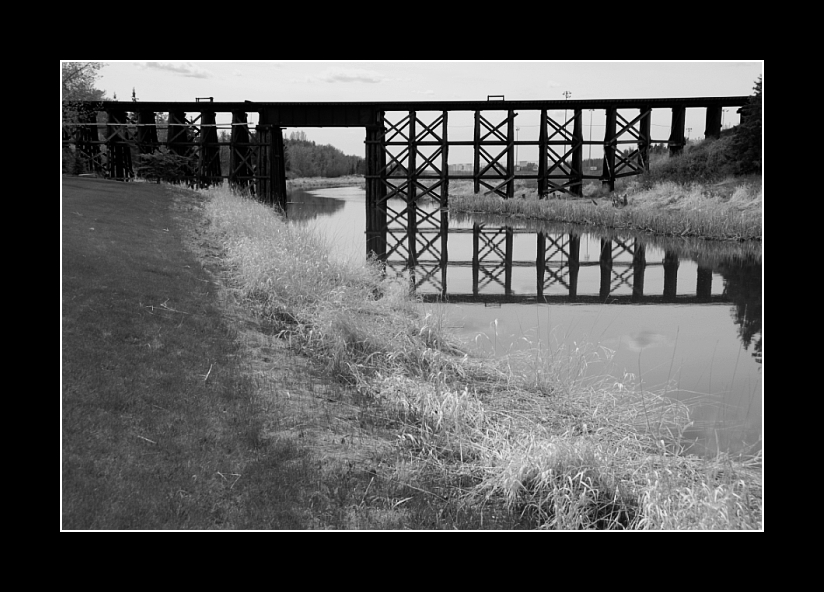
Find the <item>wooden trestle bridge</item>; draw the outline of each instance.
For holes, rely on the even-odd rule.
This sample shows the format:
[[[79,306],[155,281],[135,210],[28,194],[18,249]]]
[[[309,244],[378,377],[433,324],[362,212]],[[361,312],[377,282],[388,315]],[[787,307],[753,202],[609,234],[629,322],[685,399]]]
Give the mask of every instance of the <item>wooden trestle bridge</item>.
[[[133,154],[151,154],[161,150],[187,157],[192,166],[183,176],[191,185],[206,186],[227,180],[234,186],[246,187],[262,201],[286,209],[286,181],[283,134],[285,128],[318,127],[361,127],[365,129],[366,199],[366,251],[385,261],[402,252],[406,266],[414,267],[435,249],[445,262],[450,180],[473,181],[475,192],[491,193],[505,199],[514,197],[516,180],[536,180],[539,194],[564,193],[581,197],[584,180],[597,179],[614,191],[615,179],[643,173],[648,168],[651,145],[665,143],[671,155],[679,154],[685,145],[686,109],[702,109],[706,111],[704,137],[720,138],[723,108],[746,106],[749,96],[722,97],[527,101],[372,102],[320,103],[224,102],[205,101],[183,102],[83,102],[73,104],[74,117],[64,119],[63,142],[87,163],[92,171],[114,179],[127,180],[134,177]],[[456,111],[474,115],[472,139],[450,139],[448,117]],[[583,112],[595,110],[605,112],[604,136],[599,140],[583,140]],[[471,174],[449,171],[450,147],[470,147],[474,157]],[[518,139],[514,119],[526,111],[539,118],[537,138]],[[651,134],[652,111],[671,110],[671,124],[667,139],[654,139]],[[603,165],[600,174],[588,176],[582,165],[585,145],[603,149]],[[538,151],[538,163],[535,171],[520,171],[516,166],[517,149],[526,146]],[[159,139],[156,114],[166,113],[165,138]],[[229,147],[229,170],[221,170],[220,148]],[[216,113],[231,113],[231,123],[216,124]],[[259,115],[255,131],[249,130],[248,113]],[[219,138],[220,129],[229,130],[228,141]],[[563,112],[563,119],[553,114]]]

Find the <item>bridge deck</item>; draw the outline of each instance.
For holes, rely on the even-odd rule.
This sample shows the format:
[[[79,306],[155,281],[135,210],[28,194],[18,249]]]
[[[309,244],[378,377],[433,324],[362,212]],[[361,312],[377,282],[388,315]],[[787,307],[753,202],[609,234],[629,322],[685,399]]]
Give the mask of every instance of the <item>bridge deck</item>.
[[[166,112],[171,111],[198,112],[204,111],[225,112],[260,112],[263,122],[285,126],[332,127],[361,127],[375,123],[375,112],[414,111],[477,111],[563,109],[604,109],[667,108],[738,107],[746,105],[749,100],[749,96],[727,96],[722,97],[643,98],[631,99],[516,100],[457,101],[345,102],[217,102],[107,101],[99,103],[99,110],[104,111],[120,110],[129,112],[140,111]]]

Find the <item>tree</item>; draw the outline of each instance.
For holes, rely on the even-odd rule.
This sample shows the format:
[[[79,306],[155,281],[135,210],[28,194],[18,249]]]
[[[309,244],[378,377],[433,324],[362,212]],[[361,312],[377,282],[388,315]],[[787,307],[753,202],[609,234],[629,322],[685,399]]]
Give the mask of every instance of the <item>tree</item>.
[[[66,145],[62,152],[62,171],[77,174],[100,169],[102,164],[99,159],[98,134],[94,124],[97,119],[98,113],[96,108],[82,105],[80,101],[102,101],[107,99],[104,91],[97,89],[95,85],[99,75],[99,70],[105,65],[98,62],[61,62],[61,93],[63,122],[63,139],[75,141],[74,146]]]
[[[731,140],[728,156],[734,163],[736,174],[762,173],[762,128],[763,114],[762,91],[762,79],[760,75],[753,88],[754,92],[747,105],[741,108],[741,123],[736,128]]]
[[[84,101],[99,101],[106,100],[105,92],[95,87],[95,83],[99,77],[99,70],[106,65],[99,62],[61,62],[62,75],[61,86],[63,102]]]

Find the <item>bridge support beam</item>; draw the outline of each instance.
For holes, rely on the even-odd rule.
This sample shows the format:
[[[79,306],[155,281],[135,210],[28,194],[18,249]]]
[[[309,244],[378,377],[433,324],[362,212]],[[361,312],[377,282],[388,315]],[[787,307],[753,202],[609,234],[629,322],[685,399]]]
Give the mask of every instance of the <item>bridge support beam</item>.
[[[684,134],[685,128],[686,107],[672,107],[671,133],[668,142],[669,152],[670,156],[674,156],[681,154],[686,143]]]
[[[647,107],[641,107],[640,112],[638,146],[639,157],[642,169],[649,172],[649,152],[651,144],[651,109]]]
[[[719,139],[721,135],[722,117],[722,106],[711,106],[706,108],[706,117],[705,138]]]
[[[125,110],[110,110],[108,114],[108,122],[106,136],[106,140],[108,159],[108,177],[124,181],[134,177],[132,166],[132,158],[128,136],[128,132],[125,126],[127,119]]]
[[[601,180],[604,185],[608,186],[609,191],[614,191],[615,187],[615,163],[616,141],[616,110],[613,106],[606,109],[606,117],[604,141],[604,153]]]
[[[712,298],[712,268],[703,267],[699,265],[697,270],[696,285],[696,296],[699,301],[709,302]]]
[[[243,111],[233,111],[230,138],[230,152],[228,178],[230,186],[237,189],[254,188],[252,181],[254,175],[253,160],[251,156],[251,140],[247,120],[247,113]]]
[[[644,292],[644,284],[646,263],[645,258],[645,246],[636,244],[635,251],[633,255],[633,280],[631,302],[639,302],[643,300]]]
[[[679,265],[679,259],[677,253],[670,251],[665,251],[665,255],[663,263],[664,271],[664,277],[663,300],[667,302],[675,301],[677,294],[677,273]]]
[[[286,187],[285,160],[282,130],[278,123],[267,120],[269,111],[265,110],[260,113],[260,123],[256,129],[258,141],[258,156],[256,169],[257,185],[257,197],[264,203],[278,207],[285,215],[287,194]]]
[[[383,123],[385,115],[383,111],[376,111],[372,116],[372,123],[366,126],[365,153],[366,233],[366,244],[367,256],[375,257],[379,260],[385,260],[387,253],[387,214],[385,206],[386,194],[386,186],[381,177],[386,169],[386,154],[383,144],[385,133]]]
[[[600,273],[599,299],[605,300],[609,296],[611,289],[611,284],[613,264],[612,245],[612,241],[607,239],[601,239],[601,250],[599,259]]]
[[[201,114],[201,129],[199,150],[198,175],[198,185],[201,187],[208,187],[222,182],[222,173],[220,159],[220,148],[218,144],[218,135],[216,125],[216,113],[213,111],[203,111]]]
[[[142,110],[138,112],[138,122],[140,125],[138,128],[138,149],[141,154],[150,154],[154,152],[159,145],[158,137],[155,118],[155,112]]]
[[[572,161],[570,175],[570,193],[575,196],[579,197],[583,196],[583,143],[582,120],[582,109],[575,109],[571,150],[572,154]]]

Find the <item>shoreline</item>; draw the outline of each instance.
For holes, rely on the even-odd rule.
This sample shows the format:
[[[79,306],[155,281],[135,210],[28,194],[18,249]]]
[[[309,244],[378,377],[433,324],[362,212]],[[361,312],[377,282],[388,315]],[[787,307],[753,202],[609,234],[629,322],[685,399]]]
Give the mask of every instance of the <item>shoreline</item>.
[[[686,186],[664,181],[648,189],[631,189],[606,195],[567,199],[551,199],[539,200],[536,191],[518,190],[519,197],[505,200],[498,197],[465,192],[450,196],[449,208],[456,213],[504,216],[524,220],[537,220],[647,233],[658,236],[741,242],[762,242],[763,187],[750,182],[744,183],[732,190],[726,188],[721,192],[714,190],[716,186],[696,184]]]
[[[516,187],[516,197],[506,200],[500,197],[471,193],[471,181],[455,181],[449,196],[448,210],[459,214],[472,215],[493,215],[516,219],[563,223],[645,233],[665,237],[694,238],[713,241],[748,242],[761,242],[763,233],[763,185],[760,176],[743,179],[730,179],[721,183],[681,185],[673,182],[661,182],[644,190],[633,184],[607,195],[595,194],[579,198],[538,200],[536,189]],[[288,179],[287,190],[305,190],[354,186],[365,188],[364,176],[351,175],[331,178],[317,177]]]
[[[295,189],[299,190],[340,187],[356,186],[365,187],[365,178],[361,175],[348,175],[341,177],[304,177],[291,179],[287,179],[286,184],[287,191]]]
[[[582,350],[569,358],[572,368],[548,365],[527,378],[513,375],[510,363],[464,356],[435,317],[422,317],[401,286],[388,282],[368,266],[341,266],[322,255],[324,239],[287,226],[256,204],[212,191],[206,209],[210,227],[224,239],[239,297],[275,324],[274,332],[287,335],[293,348],[314,359],[354,390],[344,397],[357,410],[358,421],[337,432],[358,460],[346,460],[347,471],[360,475],[353,518],[364,528],[396,528],[409,523],[402,504],[413,498],[441,516],[449,514],[455,522],[436,520],[430,528],[495,528],[488,508],[495,506],[493,517],[508,517],[504,528],[573,529],[761,529],[761,456],[742,463],[725,455],[707,460],[680,452],[679,435],[689,421],[685,408],[662,394],[608,381],[587,382],[575,373]],[[325,450],[325,474],[334,475],[343,469],[336,452]],[[380,487],[392,493],[393,509],[367,501]],[[252,237],[248,220],[256,220],[262,227]],[[326,414],[321,401],[316,412]],[[278,253],[262,260],[261,253]]]

